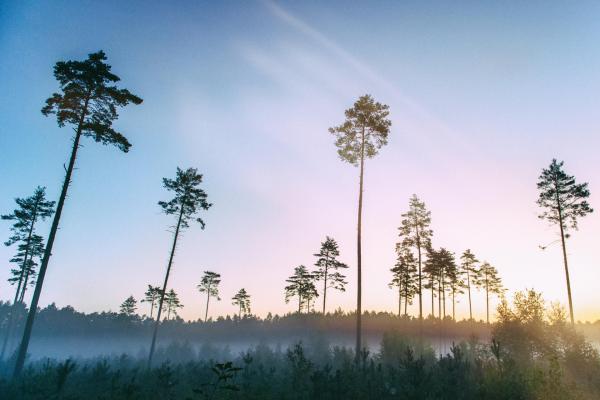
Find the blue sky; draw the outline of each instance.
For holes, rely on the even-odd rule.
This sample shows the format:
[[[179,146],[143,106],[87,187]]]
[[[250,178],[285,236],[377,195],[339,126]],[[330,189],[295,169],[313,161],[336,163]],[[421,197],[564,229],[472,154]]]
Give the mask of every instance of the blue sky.
[[[84,310],[115,309],[130,293],[139,298],[147,283],[158,284],[163,276],[170,241],[169,218],[160,214],[157,202],[167,197],[160,178],[173,176],[176,167],[196,166],[205,176],[205,189],[215,206],[204,215],[206,231],[193,227],[186,232],[177,254],[171,284],[182,296],[184,318],[197,319],[204,301],[194,288],[205,268],[223,273],[222,301],[215,306],[213,315],[235,312],[228,299],[242,286],[254,296],[254,310],[260,314],[293,310],[283,302],[284,280],[298,264],[310,265],[321,240],[328,234],[339,240],[344,260],[353,267],[357,169],[338,161],[328,127],[340,123],[344,112],[360,94],[369,93],[390,106],[393,123],[389,144],[366,168],[365,215],[365,305],[367,309],[395,310],[395,296],[387,286],[399,219],[412,192],[419,194],[433,213],[434,245],[460,252],[467,248],[498,267],[510,291],[533,287],[544,292],[549,301],[565,299],[564,279],[558,246],[541,253],[536,246],[555,240],[555,231],[537,218],[535,182],[540,171],[554,157],[566,160],[567,171],[590,183],[592,206],[599,199],[600,61],[600,5],[596,2],[400,2],[180,2],[175,5],[158,2],[7,2],[0,3],[0,160],[0,211],[12,211],[14,196],[28,196],[36,185],[47,185],[49,197],[57,198],[72,134],[39,112],[44,101],[57,87],[51,69],[56,60],[83,59],[89,53],[103,48],[124,86],[145,99],[143,105],[124,109],[116,125],[134,144],[128,155],[86,140],[81,152],[40,303],[70,304]],[[595,247],[600,229],[598,213],[585,219],[569,243],[576,315],[598,319],[596,284],[600,278]],[[330,296],[332,307],[354,308],[354,284],[346,292]],[[0,271],[0,299],[13,297],[7,282],[8,262]],[[8,260],[14,250],[2,247],[0,260]]]

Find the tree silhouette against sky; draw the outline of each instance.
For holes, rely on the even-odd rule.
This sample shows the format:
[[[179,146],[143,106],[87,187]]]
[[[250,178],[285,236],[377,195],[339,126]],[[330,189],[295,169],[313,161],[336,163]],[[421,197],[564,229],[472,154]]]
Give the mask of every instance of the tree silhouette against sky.
[[[128,317],[132,317],[134,316],[137,309],[137,301],[133,296],[129,296],[120,306],[120,314],[121,314]]]
[[[8,280],[11,285],[17,285],[13,302],[13,308],[19,303],[23,303],[26,290],[28,286],[34,284],[35,268],[38,264],[36,260],[43,256],[44,248],[43,238],[35,232],[36,223],[52,216],[55,202],[45,200],[45,188],[37,187],[33,195],[27,198],[16,198],[17,208],[10,214],[0,216],[2,220],[14,221],[11,227],[11,235],[4,245],[9,246],[17,244],[17,252],[10,262],[16,264],[16,268],[11,269],[11,276]],[[0,355],[0,361],[4,358],[8,342],[13,335],[15,313],[13,309],[10,313]]]
[[[423,320],[422,293],[423,286],[422,281],[422,263],[423,265],[422,254],[423,250],[427,250],[431,245],[431,236],[434,234],[430,228],[431,220],[431,212],[427,210],[424,202],[420,201],[415,193],[409,200],[409,210],[402,215],[401,225],[398,229],[401,240],[395,247],[402,246],[415,248],[417,250],[418,280],[419,312],[419,319]]]
[[[16,198],[15,201],[19,207],[10,214],[1,216],[2,220],[14,221],[10,229],[12,233],[8,240],[4,243],[7,247],[17,243],[17,253],[10,261],[17,264],[17,268],[10,271],[12,276],[9,280],[9,283],[17,285],[13,303],[22,302],[27,286],[30,284],[29,279],[35,272],[34,268],[36,264],[34,259],[42,256],[44,249],[42,237],[36,234],[35,227],[37,222],[42,221],[52,216],[54,209],[55,202],[46,200],[44,187],[37,187],[33,195],[26,198]]]
[[[124,152],[128,151],[131,145],[123,135],[111,126],[118,117],[118,108],[131,104],[142,104],[142,99],[125,90],[113,85],[121,79],[111,72],[111,66],[105,63],[106,57],[103,50],[89,55],[85,61],[58,61],[54,68],[54,75],[60,85],[61,92],[51,94],[41,112],[46,116],[55,114],[59,128],[69,124],[75,131],[71,153],[63,184],[40,267],[23,335],[15,363],[14,376],[18,376],[23,368],[39,300],[45,276],[70,183],[82,136],[91,138],[98,143],[115,146]]]
[[[215,300],[220,300],[219,295],[219,285],[221,281],[221,275],[217,273],[210,271],[205,271],[200,284],[197,285],[197,288],[200,293],[206,293],[207,296],[206,301],[205,316],[204,320],[206,323],[208,316],[208,312],[210,300],[211,296],[217,299]]]
[[[161,295],[161,288],[157,286],[156,287],[149,285],[148,284],[148,288],[144,294],[144,298],[140,301],[150,303],[150,318],[154,317],[153,316],[153,310],[157,307],[157,303]]]
[[[326,308],[326,303],[327,289],[330,288],[345,292],[345,287],[347,283],[345,280],[346,276],[342,274],[339,270],[348,268],[348,266],[336,259],[340,254],[337,242],[332,238],[327,236],[325,241],[321,243],[321,247],[319,253],[313,255],[318,258],[316,263],[317,269],[315,272],[316,280],[323,281],[323,298],[322,313],[325,314]]]
[[[587,183],[578,184],[573,176],[567,175],[563,168],[564,162],[553,159],[548,169],[543,169],[537,184],[539,195],[537,203],[544,211],[538,217],[559,226],[565,272],[571,325],[575,323],[574,316],[568,263],[566,247],[566,240],[569,236],[568,229],[578,230],[578,218],[585,216],[593,211],[586,199],[590,196]]]
[[[397,260],[395,265],[390,270],[392,273],[392,280],[388,286],[391,288],[398,287],[398,315],[402,316],[402,298],[404,298],[404,314],[407,315],[407,308],[408,304],[412,304],[412,300],[417,291],[417,278],[416,274],[417,270],[416,261],[413,254],[409,248],[400,246],[397,250]]]
[[[151,364],[155,348],[157,334],[169,277],[180,232],[184,229],[189,227],[189,221],[198,222],[203,230],[205,225],[202,219],[194,216],[201,210],[207,210],[213,205],[207,202],[207,195],[199,186],[202,182],[202,175],[198,173],[196,168],[189,168],[185,170],[177,168],[175,179],[163,178],[163,186],[169,191],[174,193],[174,197],[168,201],[159,201],[159,205],[166,215],[173,215],[177,216],[177,221],[175,227],[171,249],[162,289],[160,295],[157,313],[148,360],[148,368]]]
[[[232,298],[232,305],[239,307],[239,318],[241,319],[243,315],[250,314],[251,310],[250,296],[244,288],[241,288]]]
[[[342,160],[360,168],[359,173],[359,185],[357,231],[357,297],[356,320],[356,344],[355,355],[358,360],[362,345],[362,258],[361,239],[363,192],[364,170],[365,159],[375,157],[382,146],[386,145],[392,121],[388,119],[389,107],[376,101],[369,95],[364,95],[359,98],[350,109],[345,110],[345,120],[341,125],[329,128],[329,132],[337,137],[335,144],[338,149],[338,155]]]
[[[479,270],[477,264],[479,261],[469,248],[462,253],[461,258],[461,274],[465,276],[466,278],[465,282],[468,295],[469,309],[469,319],[472,320],[473,319],[472,310],[472,303],[471,290],[473,283],[477,281],[479,277]]]
[[[302,313],[302,309],[305,305],[307,312],[310,312],[310,301],[319,296],[315,286],[316,275],[308,271],[305,266],[301,265],[294,269],[294,274],[285,281],[289,284],[285,288],[285,302],[288,303],[291,298],[297,296],[298,298],[298,314]]]
[[[491,294],[501,295],[504,291],[502,281],[496,268],[487,262],[484,262],[481,266],[479,270],[479,275],[477,280],[475,283],[478,287],[484,289],[486,296],[486,321],[489,325],[489,298]]]

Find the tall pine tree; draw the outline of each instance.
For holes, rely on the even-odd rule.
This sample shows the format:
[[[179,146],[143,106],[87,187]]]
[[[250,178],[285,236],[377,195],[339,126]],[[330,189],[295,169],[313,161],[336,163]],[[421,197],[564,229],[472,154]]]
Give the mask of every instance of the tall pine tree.
[[[416,249],[417,253],[419,310],[419,319],[423,319],[422,294],[423,285],[422,280],[423,251],[431,247],[431,238],[434,232],[430,229],[431,219],[431,212],[427,210],[424,202],[420,201],[416,194],[409,199],[409,209],[406,213],[402,214],[403,219],[399,228],[399,235],[401,239],[397,246],[404,246]]]
[[[213,205],[207,202],[207,194],[199,187],[202,182],[202,175],[197,172],[197,169],[191,168],[184,170],[177,168],[175,179],[163,178],[163,185],[169,191],[174,193],[174,197],[168,201],[159,201],[159,205],[166,215],[173,215],[177,217],[173,239],[163,285],[160,295],[157,313],[147,365],[151,366],[153,356],[155,348],[157,334],[166,294],[166,290],[170,273],[179,236],[182,230],[189,227],[190,220],[199,223],[203,230],[205,226],[203,219],[194,216],[201,210],[207,210]]]
[[[356,341],[355,356],[358,361],[362,345],[362,223],[363,188],[365,160],[376,156],[380,148],[387,144],[387,140],[392,122],[388,119],[389,111],[388,106],[375,101],[370,95],[364,95],[359,98],[350,109],[345,110],[345,120],[341,125],[329,128],[329,132],[336,136],[336,145],[340,159],[353,165],[359,167],[359,184],[357,230],[357,298],[356,321]]]
[[[36,284],[15,365],[14,376],[18,376],[23,368],[39,300],[45,276],[70,183],[82,136],[91,138],[98,143],[116,146],[126,153],[132,145],[123,135],[111,126],[118,117],[118,108],[132,104],[142,104],[142,99],[125,90],[113,85],[121,79],[111,72],[111,66],[105,63],[106,57],[103,51],[90,54],[87,60],[59,62],[54,66],[54,75],[60,85],[61,93],[54,93],[47,101],[41,112],[47,116],[55,113],[59,127],[70,125],[74,131],[73,145],[63,184],[40,267]]]
[[[559,226],[559,230],[562,248],[571,324],[575,324],[569,270],[566,246],[566,240],[569,236],[568,229],[578,230],[578,219],[594,212],[587,200],[590,195],[587,183],[577,183],[574,177],[567,174],[563,168],[564,162],[553,159],[549,167],[542,170],[537,185],[539,196],[537,203],[544,211],[538,217]]]

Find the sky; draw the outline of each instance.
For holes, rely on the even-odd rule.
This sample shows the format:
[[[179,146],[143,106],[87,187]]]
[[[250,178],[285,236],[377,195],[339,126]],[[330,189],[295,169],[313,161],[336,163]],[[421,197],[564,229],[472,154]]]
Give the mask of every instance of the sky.
[[[395,312],[398,298],[388,286],[400,220],[415,192],[432,212],[433,245],[461,254],[466,248],[498,268],[510,295],[530,287],[540,291],[548,302],[566,303],[566,288],[560,248],[556,243],[543,252],[539,247],[558,239],[556,228],[538,219],[536,182],[541,171],[554,157],[565,161],[566,171],[591,188],[590,204],[599,210],[584,219],[567,243],[576,320],[600,320],[598,237],[600,233],[600,46],[600,2],[515,1],[491,2],[382,1],[376,2],[273,2],[267,1],[185,2],[31,2],[5,1],[0,4],[0,213],[13,211],[15,197],[28,197],[37,185],[46,186],[49,199],[58,199],[73,133],[39,112],[46,98],[59,88],[51,70],[58,60],[81,59],[102,48],[123,86],[144,99],[143,105],[124,108],[114,126],[134,144],[129,154],[84,139],[39,304],[71,305],[82,311],[116,310],[129,294],[140,299],[148,284],[162,283],[172,238],[173,217],[162,214],[156,202],[169,198],[161,178],[174,176],[177,167],[196,167],[204,176],[203,188],[214,206],[202,214],[207,229],[194,226],[185,231],[177,250],[169,286],[181,295],[183,319],[198,319],[206,302],[196,288],[205,269],[221,273],[220,302],[211,302],[210,316],[235,313],[230,297],[243,286],[252,296],[252,311],[259,315],[292,312],[296,304],[284,302],[285,280],[300,263],[310,267],[326,234],[340,242],[341,260],[349,264],[347,292],[328,292],[328,309],[355,309],[357,169],[339,159],[328,127],[342,123],[345,111],[361,95],[368,93],[389,106],[392,126],[388,145],[366,163],[363,220],[363,309]],[[0,299],[12,299],[15,290],[6,281],[14,248],[0,247]],[[483,293],[474,295],[474,315],[485,317]],[[459,318],[467,314],[466,298],[456,305]],[[0,236],[9,237],[9,223],[0,223]],[[39,225],[39,233],[47,236],[49,221]],[[425,312],[429,312],[428,292],[424,299]],[[139,312],[148,313],[145,302]]]

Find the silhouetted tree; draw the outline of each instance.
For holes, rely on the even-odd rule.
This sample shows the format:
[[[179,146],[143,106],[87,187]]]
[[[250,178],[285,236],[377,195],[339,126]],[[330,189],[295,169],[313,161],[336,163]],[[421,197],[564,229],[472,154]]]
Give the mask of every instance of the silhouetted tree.
[[[120,150],[127,152],[131,145],[121,133],[113,129],[112,124],[118,117],[118,108],[130,104],[141,104],[142,99],[125,90],[113,85],[121,79],[111,72],[111,66],[105,63],[106,57],[104,52],[100,51],[89,55],[88,60],[57,62],[54,68],[54,75],[60,84],[61,93],[54,93],[47,101],[41,112],[45,115],[56,114],[57,122],[60,127],[71,125],[75,131],[72,149],[64,181],[42,260],[21,343],[15,364],[14,375],[18,376],[23,368],[40,295],[59,223],[75,163],[82,136],[90,137],[99,143],[116,145]]]
[[[206,323],[207,319],[210,297],[216,297],[216,300],[220,300],[219,295],[219,289],[218,287],[221,281],[221,275],[217,273],[209,271],[205,271],[200,284],[196,285],[200,293],[206,293],[207,297],[206,303],[205,316],[204,320]]]
[[[158,305],[157,303],[160,297],[162,292],[161,288],[157,286],[155,287],[148,285],[148,289],[147,290],[144,294],[145,298],[140,301],[142,302],[146,302],[150,303],[150,318],[154,317],[153,316],[153,311]]]
[[[382,146],[386,145],[391,123],[388,118],[389,112],[388,106],[375,101],[370,95],[364,95],[359,98],[350,109],[345,110],[345,120],[341,125],[329,128],[329,132],[336,136],[336,145],[340,159],[360,168],[359,179],[358,214],[357,225],[357,298],[356,355],[357,361],[360,353],[362,344],[361,340],[362,330],[361,320],[362,314],[362,283],[361,240],[364,163],[366,158],[373,158]]]
[[[418,272],[419,319],[423,319],[422,304],[422,253],[423,249],[428,249],[431,245],[431,237],[433,233],[429,227],[431,223],[431,212],[426,209],[425,203],[419,200],[417,196],[413,194],[409,201],[409,209],[407,213],[402,214],[403,219],[399,228],[399,235],[402,240],[397,246],[413,247],[417,250]]]
[[[27,198],[15,198],[18,207],[10,214],[2,215],[1,219],[14,222],[10,229],[12,234],[4,244],[8,247],[17,243],[17,253],[9,260],[17,266],[11,269],[11,276],[7,281],[12,285],[17,285],[13,302],[13,308],[19,303],[23,303],[24,296],[28,285],[35,284],[35,268],[38,264],[36,260],[42,256],[44,251],[43,238],[35,233],[36,222],[45,220],[53,214],[54,202],[45,200],[45,188],[38,186],[33,195]],[[4,358],[9,339],[13,336],[13,331],[15,320],[15,313],[11,310],[7,323],[6,330],[0,355],[0,361]]]
[[[479,276],[479,270],[477,264],[479,261],[471,251],[468,249],[463,252],[461,256],[461,269],[460,273],[466,277],[466,286],[468,295],[469,307],[469,319],[472,320],[473,319],[472,312],[471,287],[472,283],[478,280]]]
[[[438,264],[438,314],[441,319],[445,319],[446,315],[446,293],[449,286],[449,275],[450,271],[456,270],[455,258],[453,253],[444,248],[440,248],[437,254],[436,260]]]
[[[159,201],[159,205],[166,215],[177,215],[177,221],[163,285],[161,292],[149,355],[148,362],[148,367],[151,366],[152,359],[154,352],[157,334],[166,293],[168,281],[178,239],[181,231],[189,226],[189,222],[193,220],[199,224],[203,230],[205,225],[201,218],[194,218],[200,209],[207,210],[212,206],[207,200],[207,195],[199,186],[202,182],[202,175],[198,173],[196,168],[190,168],[183,170],[177,167],[176,178],[174,179],[163,178],[163,185],[169,191],[174,192],[174,197],[168,201]]]
[[[310,273],[305,266],[301,265],[296,267],[293,275],[289,277],[286,281],[290,284],[285,287],[285,300],[287,304],[291,298],[297,296],[298,298],[298,313],[302,313],[302,309],[305,305],[308,313],[310,310],[310,301],[319,296],[315,286],[315,275]]]
[[[463,288],[465,287],[465,283],[457,266],[455,261],[452,265],[448,266],[445,273],[447,278],[448,286],[452,299],[452,319],[456,321],[455,313],[456,296],[464,293]]]
[[[133,296],[129,296],[120,306],[120,313],[128,317],[130,317],[134,316],[137,309],[137,301]]]
[[[392,280],[389,286],[391,287],[398,286],[399,302],[399,308],[398,315],[402,315],[402,298],[404,298],[404,314],[407,315],[407,308],[408,304],[412,304],[412,300],[417,292],[417,275],[416,277],[417,267],[416,260],[409,248],[403,247],[397,248],[397,260],[395,266],[390,270],[392,273]]]
[[[334,239],[327,236],[325,241],[321,243],[321,247],[319,253],[313,255],[318,258],[316,263],[317,269],[314,274],[317,281],[323,281],[323,307],[322,311],[325,315],[327,290],[329,288],[335,289],[341,291],[345,291],[345,286],[347,283],[343,274],[338,271],[340,269],[345,269],[349,267],[347,265],[337,260],[339,254],[338,244]]]
[[[423,286],[424,289],[430,289],[431,293],[431,317],[435,319],[435,301],[438,281],[440,274],[440,263],[438,259],[438,252],[429,246],[427,249],[427,259],[424,264],[422,271],[422,275],[426,276],[427,282]]]
[[[241,320],[243,314],[247,314],[251,312],[250,303],[250,296],[243,287],[232,297],[232,304],[239,307],[239,316]]]
[[[18,265],[17,268],[11,269],[11,278],[9,278],[9,283],[17,285],[13,303],[22,302],[27,285],[35,282],[29,282],[35,273],[34,267],[38,264],[34,260],[42,256],[44,249],[42,237],[35,233],[35,228],[36,222],[41,221],[52,216],[55,202],[46,200],[45,195],[45,188],[37,186],[33,195],[27,198],[16,198],[15,201],[19,207],[10,214],[1,216],[1,220],[14,221],[10,229],[11,235],[8,240],[4,243],[7,247],[17,243],[17,254],[9,261]]]
[[[568,175],[563,169],[564,162],[553,159],[548,169],[543,169],[537,184],[539,195],[537,203],[543,210],[539,217],[559,226],[566,280],[571,324],[574,324],[574,317],[566,245],[566,239],[570,236],[567,232],[569,228],[578,229],[578,218],[585,216],[593,211],[586,199],[590,196],[587,183],[578,184],[573,176]]]
[[[490,294],[494,294],[501,295],[503,292],[503,288],[501,279],[496,268],[492,266],[487,262],[484,262],[480,267],[477,281],[475,283],[477,286],[485,290],[486,296],[486,320],[489,325],[489,298]]]
[[[164,302],[167,313],[166,320],[170,320],[171,313],[176,317],[178,316],[177,309],[185,307],[181,303],[176,293],[172,288],[164,295]]]

